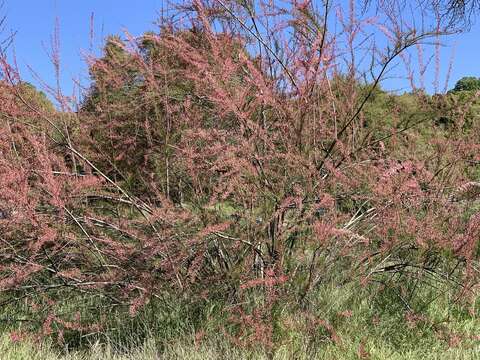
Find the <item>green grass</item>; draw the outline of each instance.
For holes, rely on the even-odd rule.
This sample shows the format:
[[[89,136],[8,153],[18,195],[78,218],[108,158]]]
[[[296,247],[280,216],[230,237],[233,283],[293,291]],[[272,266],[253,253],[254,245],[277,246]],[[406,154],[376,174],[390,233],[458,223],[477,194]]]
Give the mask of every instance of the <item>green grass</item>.
[[[80,348],[68,350],[47,339],[39,344],[32,341],[12,342],[6,329],[0,340],[0,360],[27,359],[101,360],[200,359],[359,359],[361,347],[367,359],[480,359],[480,341],[474,337],[480,333],[480,323],[477,309],[472,313],[456,303],[453,292],[441,292],[425,289],[416,291],[409,304],[415,309],[424,308],[422,313],[426,318],[413,324],[405,321],[405,309],[394,288],[382,290],[350,284],[345,286],[325,285],[310,294],[305,304],[282,303],[276,308],[273,346],[269,349],[258,346],[236,346],[225,338],[221,329],[229,329],[219,304],[207,303],[190,307],[180,302],[166,302],[152,306],[135,318],[116,318],[115,331],[111,331],[96,339],[88,338]],[[317,321],[324,320],[332,326],[336,336]],[[431,304],[425,301],[440,294],[439,298]],[[200,341],[195,335],[199,330],[205,333]]]
[[[14,344],[5,336],[0,343],[1,360],[51,360],[55,359],[72,360],[117,360],[196,359],[200,360],[207,359],[277,359],[281,360],[294,359],[302,360],[313,359],[359,359],[359,352],[360,342],[352,339],[345,341],[340,345],[327,345],[313,353],[306,344],[292,352],[287,343],[270,354],[263,351],[256,351],[232,347],[221,339],[215,342],[207,343],[200,346],[179,342],[170,345],[160,352],[153,341],[135,349],[119,353],[108,346],[102,346],[95,344],[88,350],[84,352],[72,352],[63,354],[47,345],[33,345],[27,342]],[[446,359],[458,360],[463,359],[478,359],[480,352],[480,346],[469,348],[447,348],[444,343],[440,342],[433,344],[429,342],[425,343],[420,338],[416,344],[411,344],[412,348],[399,351],[390,344],[379,339],[370,339],[363,342],[365,348],[369,355],[369,359],[415,360]]]

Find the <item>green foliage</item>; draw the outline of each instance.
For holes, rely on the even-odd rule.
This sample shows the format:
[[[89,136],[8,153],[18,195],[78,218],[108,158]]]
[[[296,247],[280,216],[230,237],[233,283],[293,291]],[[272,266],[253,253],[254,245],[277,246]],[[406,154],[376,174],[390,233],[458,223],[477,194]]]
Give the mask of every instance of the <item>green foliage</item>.
[[[471,76],[467,76],[469,77],[464,77],[457,81],[457,82],[454,87],[454,88],[449,91],[451,93],[456,93],[466,91],[476,91],[480,90],[480,78],[475,77]]]
[[[44,111],[48,113],[54,113],[55,109],[51,101],[47,97],[44,92],[38,90],[31,84],[27,82],[21,82],[18,86],[20,93],[26,102],[31,106],[41,111]]]

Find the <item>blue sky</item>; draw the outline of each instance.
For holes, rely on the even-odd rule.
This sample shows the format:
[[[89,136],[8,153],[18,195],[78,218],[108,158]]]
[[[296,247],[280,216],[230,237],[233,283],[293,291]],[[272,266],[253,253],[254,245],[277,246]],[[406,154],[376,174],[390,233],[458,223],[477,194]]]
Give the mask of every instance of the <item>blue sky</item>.
[[[61,79],[61,85],[66,95],[70,95],[72,91],[72,78],[81,78],[84,85],[88,84],[86,68],[82,57],[90,48],[90,20],[93,12],[94,18],[95,48],[99,54],[99,48],[103,40],[108,34],[117,33],[121,34],[125,28],[135,36],[147,30],[155,29],[154,21],[166,0],[139,0],[138,2],[121,0],[83,0],[79,1],[65,0],[6,0],[3,8],[0,13],[6,15],[7,22],[4,31],[16,31],[14,46],[15,53],[22,77],[27,81],[38,84],[32,77],[27,65],[34,69],[43,80],[50,84],[55,84],[54,70],[46,54],[46,49],[51,49],[51,38],[54,31],[55,23],[57,16],[59,21],[62,74]]]
[[[37,72],[43,80],[50,84],[55,84],[54,72],[45,51],[45,47],[50,47],[50,41],[57,16],[60,24],[60,39],[62,70],[61,85],[65,94],[69,95],[72,91],[72,78],[80,78],[83,85],[89,84],[85,65],[82,59],[82,53],[89,50],[90,38],[90,16],[94,14],[95,49],[98,51],[104,37],[109,34],[120,33],[125,29],[134,35],[156,28],[154,22],[158,13],[166,3],[166,0],[140,0],[136,2],[123,0],[83,0],[79,1],[65,0],[6,0],[5,5],[1,12],[7,16],[6,31],[17,31],[14,46],[18,64],[24,79],[38,85],[28,70],[27,63]],[[480,76],[480,20],[468,33],[454,36],[443,40],[447,46],[442,49],[441,64],[439,81],[441,90],[445,80],[453,44],[455,44],[455,56],[449,84],[450,89],[461,76]],[[387,89],[403,90],[406,83],[395,79],[388,79],[384,85]],[[427,90],[431,92],[433,88],[434,68],[433,63],[425,77]]]

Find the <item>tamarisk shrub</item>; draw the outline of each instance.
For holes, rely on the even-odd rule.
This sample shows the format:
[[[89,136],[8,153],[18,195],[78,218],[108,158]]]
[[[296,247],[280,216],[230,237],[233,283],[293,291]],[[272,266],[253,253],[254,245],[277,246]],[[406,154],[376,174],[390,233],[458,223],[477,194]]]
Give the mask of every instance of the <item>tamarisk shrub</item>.
[[[339,4],[326,2],[321,10],[312,2],[239,2],[214,0],[177,3],[171,22],[163,19],[158,33],[108,38],[102,57],[89,59],[92,84],[77,114],[53,114],[27,101],[27,114],[23,114],[14,70],[4,61],[2,93],[17,101],[1,102],[0,209],[8,215],[0,218],[1,240],[3,245],[0,286],[4,302],[23,302],[45,336],[53,333],[69,342],[69,336],[101,331],[109,324],[105,316],[113,307],[134,317],[149,301],[161,300],[164,293],[179,293],[192,302],[215,297],[234,304],[231,319],[241,344],[257,342],[272,347],[280,307],[307,301],[312,291],[322,283],[356,281],[367,286],[391,278],[449,282],[454,279],[469,296],[475,291],[478,232],[478,215],[470,208],[478,193],[465,191],[473,179],[479,149],[478,125],[448,129],[436,126],[426,97],[410,95],[425,117],[413,122],[397,98],[387,122],[372,109],[382,93],[377,89],[388,68],[398,56],[426,38],[455,30],[437,18],[420,32],[400,14],[395,1],[382,3],[371,17],[368,11],[359,15],[353,1],[346,10]],[[22,120],[27,115],[62,130],[53,119],[56,115],[65,126],[73,116],[80,129],[59,139],[47,131],[36,132]],[[81,300],[84,307],[80,313],[68,301]],[[334,328],[322,319],[322,326],[336,339]],[[408,302],[416,291],[407,280]],[[379,50],[377,36],[388,45]],[[371,65],[365,66],[365,56],[372,56]],[[452,115],[454,125],[464,121]]]
[[[39,133],[23,122],[24,118],[38,117],[40,113],[23,111],[16,102],[9,103],[3,102],[2,117],[0,175],[0,206],[3,214],[0,227],[2,245],[1,278],[2,301],[4,305],[21,301],[27,306],[21,315],[30,314],[33,324],[40,322],[39,331],[45,335],[55,334],[64,338],[69,333],[99,332],[105,320],[92,313],[81,312],[80,298],[84,307],[120,305],[127,308],[132,315],[153,296],[159,296],[169,282],[167,278],[174,277],[178,287],[183,288],[184,279],[179,276],[177,266],[188,260],[181,254],[184,241],[177,242],[183,231],[169,232],[184,221],[194,226],[195,218],[169,204],[168,198],[162,201],[162,208],[152,209],[144,204],[140,207],[133,198],[124,199],[118,194],[119,188],[109,184],[106,176],[95,173],[83,156],[78,157],[76,166],[68,166],[65,160],[66,154],[46,132]],[[16,86],[4,84],[4,94],[10,94],[13,100],[18,95]],[[145,216],[132,218],[130,206]],[[174,242],[163,241],[164,236],[177,238]],[[154,278],[163,277],[162,286]],[[156,260],[145,261],[150,256]],[[161,217],[164,224],[158,222]]]

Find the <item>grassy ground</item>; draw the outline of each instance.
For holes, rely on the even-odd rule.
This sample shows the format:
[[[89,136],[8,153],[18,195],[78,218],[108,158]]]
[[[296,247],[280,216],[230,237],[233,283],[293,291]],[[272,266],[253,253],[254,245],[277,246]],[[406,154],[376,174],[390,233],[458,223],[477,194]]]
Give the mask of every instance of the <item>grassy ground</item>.
[[[390,344],[379,339],[370,339],[363,343],[364,352],[359,349],[359,343],[355,341],[347,341],[340,346],[334,345],[327,345],[322,349],[313,353],[306,347],[293,352],[285,345],[272,354],[262,352],[248,351],[244,349],[237,349],[219,344],[207,344],[197,347],[180,343],[169,346],[160,353],[153,342],[148,342],[140,348],[119,354],[107,346],[94,345],[86,352],[71,352],[67,354],[61,354],[47,345],[35,346],[29,343],[12,343],[8,338],[4,337],[0,345],[1,358],[5,360],[51,360],[55,359],[74,360],[133,360],[168,359],[196,359],[200,360],[227,359],[306,359],[384,359],[413,360],[420,359],[424,360],[437,359],[478,359],[480,355],[480,346],[473,347],[468,349],[462,348],[447,348],[442,341],[435,344],[425,343],[420,338],[417,344],[413,344],[411,349],[400,350],[393,348]]]
[[[29,341],[15,342],[5,333],[0,339],[0,360],[38,359],[93,360],[206,359],[397,359],[480,359],[480,322],[477,317],[479,311],[468,311],[456,303],[452,293],[445,292],[434,302],[426,302],[433,294],[426,290],[416,292],[415,297],[410,297],[410,306],[423,309],[422,316],[413,320],[406,320],[408,312],[394,291],[384,290],[376,293],[353,286],[325,286],[311,295],[308,305],[308,316],[303,316],[305,308],[296,311],[290,306],[281,307],[276,317],[277,324],[274,345],[270,348],[236,346],[227,340],[218,329],[224,319],[215,315],[215,307],[206,306],[202,325],[195,325],[187,309],[178,303],[162,313],[161,308],[154,309],[153,313],[145,313],[137,320],[142,323],[144,336],[140,339],[138,335],[139,323],[124,321],[122,331],[105,336],[101,342],[84,343],[81,350],[62,349],[46,341],[40,344]],[[333,327],[334,334],[320,325],[312,328],[312,319],[324,319]],[[200,342],[194,338],[199,326],[206,333]],[[119,330],[122,322],[119,318],[118,323]]]

